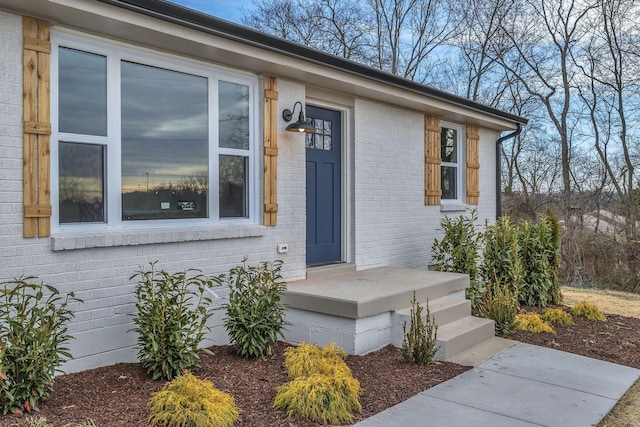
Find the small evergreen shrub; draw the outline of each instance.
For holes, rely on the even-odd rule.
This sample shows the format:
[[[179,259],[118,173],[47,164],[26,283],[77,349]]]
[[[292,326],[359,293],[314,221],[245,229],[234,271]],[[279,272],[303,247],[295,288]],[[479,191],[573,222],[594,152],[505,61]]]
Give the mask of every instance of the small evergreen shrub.
[[[147,404],[148,418],[149,425],[157,425],[167,427],[231,427],[238,418],[240,413],[232,396],[215,388],[211,381],[198,379],[190,373],[186,373],[165,384],[164,388],[152,396]]]
[[[515,321],[516,329],[529,332],[536,333],[549,333],[554,334],[556,333],[552,326],[548,323],[543,320],[540,315],[534,312],[528,313],[521,313],[517,315]]]
[[[485,246],[483,252],[483,261],[480,269],[487,288],[491,288],[497,284],[507,286],[514,297],[518,300],[523,284],[524,272],[520,255],[517,227],[512,226],[508,218],[503,216],[498,219],[494,225],[488,227],[484,235]]]
[[[513,330],[517,313],[519,308],[518,303],[508,286],[500,284],[494,284],[489,287],[486,290],[479,308],[479,314],[483,317],[494,320],[495,324],[495,332],[499,335],[507,335]]]
[[[71,293],[62,296],[56,288],[42,283],[34,283],[35,276],[22,277],[1,283],[0,293],[0,381],[0,406],[3,413],[37,411],[39,403],[47,399],[53,391],[53,377],[62,363],[72,357],[65,345],[72,337],[67,332],[67,323],[75,316],[68,306],[73,302],[82,302]]]
[[[548,230],[548,234],[545,243],[545,250],[551,275],[551,285],[549,290],[550,304],[557,305],[562,303],[562,295],[560,285],[561,249],[561,227],[558,219],[551,208],[549,208],[546,215],[542,220]]]
[[[583,317],[589,320],[596,321],[606,321],[606,316],[602,312],[598,306],[590,303],[586,301],[583,301],[575,306],[571,309],[571,313],[575,316]]]
[[[296,378],[315,374],[332,375],[339,371],[350,371],[345,362],[346,354],[336,343],[329,343],[321,350],[317,345],[301,343],[299,346],[286,348],[284,352],[285,358],[285,365],[289,378]]]
[[[198,348],[207,329],[206,323],[213,313],[210,307],[212,300],[206,293],[211,284],[211,280],[200,274],[198,270],[190,269],[172,274],[155,268],[156,262],[151,262],[149,270],[140,270],[129,278],[138,280],[135,290],[137,312],[134,317],[135,329],[138,335],[138,358],[146,371],[154,379],[163,379],[170,380],[197,366]],[[207,349],[202,350],[211,354]]]
[[[456,218],[445,217],[441,222],[441,229],[444,234],[441,240],[435,239],[432,248],[432,259],[438,271],[464,273],[470,276],[470,285],[466,290],[466,297],[471,301],[473,313],[476,312],[484,291],[478,267],[480,249],[482,242],[482,234],[476,231],[477,212],[473,209],[469,216],[460,216]]]
[[[519,295],[519,302],[524,305],[542,307],[546,307],[553,298],[551,294],[553,284],[552,279],[552,272],[550,268],[549,261],[548,250],[547,246],[551,239],[551,230],[547,227],[546,222],[542,221],[538,223],[524,222],[519,228],[519,254],[523,268],[526,273],[523,277],[522,286]]]
[[[335,425],[353,421],[353,412],[360,412],[362,408],[359,401],[360,385],[358,381],[352,377],[350,373],[340,370],[331,375],[325,375],[317,373],[299,377],[277,388],[277,393],[274,403],[275,408],[286,410],[290,418],[294,413],[314,421]]]
[[[404,336],[401,350],[404,361],[421,365],[426,365],[432,362],[439,348],[436,344],[437,342],[437,326],[431,316],[428,301],[425,305],[426,311],[424,318],[422,313],[423,307],[417,302],[414,291],[413,297],[411,302],[412,306],[410,312],[410,326],[408,332],[406,321],[403,325],[403,332]]]
[[[245,358],[270,356],[273,352],[273,348],[286,325],[285,319],[285,308],[280,299],[286,290],[286,284],[282,279],[280,272],[282,267],[282,261],[268,262],[263,262],[255,266],[248,266],[245,258],[242,265],[231,269],[226,281],[230,291],[228,303],[224,306],[226,313],[224,324],[238,355]]]
[[[543,320],[549,323],[559,325],[568,325],[566,326],[574,325],[574,323],[571,315],[560,308],[547,308],[542,311],[540,316]]]

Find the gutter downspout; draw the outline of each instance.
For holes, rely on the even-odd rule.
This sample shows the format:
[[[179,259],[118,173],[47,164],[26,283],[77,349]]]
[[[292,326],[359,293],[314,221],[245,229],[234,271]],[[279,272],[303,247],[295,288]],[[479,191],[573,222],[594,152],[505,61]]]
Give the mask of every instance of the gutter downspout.
[[[501,184],[501,151],[502,143],[507,140],[513,138],[517,137],[522,131],[522,123],[516,123],[516,130],[511,133],[501,137],[496,141],[496,219],[502,215],[502,211],[501,206],[502,200],[501,191],[502,193]]]

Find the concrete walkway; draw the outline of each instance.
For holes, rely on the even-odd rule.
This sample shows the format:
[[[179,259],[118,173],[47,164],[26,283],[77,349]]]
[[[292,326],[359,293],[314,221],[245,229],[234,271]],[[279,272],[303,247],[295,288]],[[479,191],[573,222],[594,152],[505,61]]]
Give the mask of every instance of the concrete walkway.
[[[359,427],[389,426],[415,427],[419,426],[452,427],[521,427],[534,426],[581,427],[597,425],[640,376],[640,370],[533,345],[519,343],[514,346],[478,365],[471,370],[411,398],[355,425]]]

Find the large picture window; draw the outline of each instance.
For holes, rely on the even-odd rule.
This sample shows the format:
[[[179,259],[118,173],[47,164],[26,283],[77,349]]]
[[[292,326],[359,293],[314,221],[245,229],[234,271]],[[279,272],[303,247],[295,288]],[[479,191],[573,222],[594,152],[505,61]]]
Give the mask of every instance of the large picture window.
[[[85,227],[121,227],[172,224],[195,224],[244,221],[255,222],[254,196],[255,158],[255,96],[257,81],[255,77],[232,73],[212,67],[109,42],[85,41],[67,32],[53,35],[52,109],[53,113],[52,186],[54,225],[61,229]]]

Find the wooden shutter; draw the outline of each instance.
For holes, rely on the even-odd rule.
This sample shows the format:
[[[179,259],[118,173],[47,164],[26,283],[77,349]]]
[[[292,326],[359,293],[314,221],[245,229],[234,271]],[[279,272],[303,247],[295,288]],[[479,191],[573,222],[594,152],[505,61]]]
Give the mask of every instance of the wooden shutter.
[[[479,161],[479,130],[478,126],[466,125],[466,181],[467,193],[466,202],[467,204],[476,205],[479,203],[479,170],[480,166]]]
[[[50,55],[51,51],[50,36],[50,26],[48,22],[28,17],[23,17],[23,98],[24,144],[23,198],[24,208],[24,217],[23,236],[28,238],[49,236],[51,211],[50,198],[50,136],[51,132],[50,113]]]
[[[440,153],[441,137],[441,132],[440,119],[437,117],[425,115],[424,121],[425,125],[424,137],[425,153],[425,205],[439,205],[441,198],[441,157]]]
[[[269,76],[264,76],[264,225],[269,226],[277,226],[277,220],[278,205],[277,200],[277,158],[278,154],[277,139],[277,101],[278,97],[277,86],[277,78]]]

